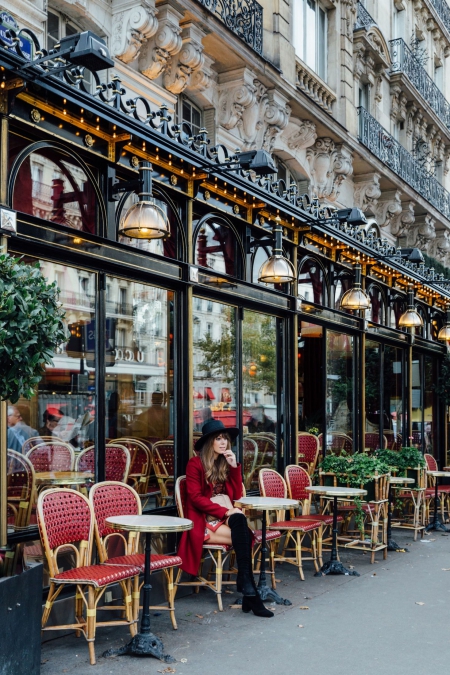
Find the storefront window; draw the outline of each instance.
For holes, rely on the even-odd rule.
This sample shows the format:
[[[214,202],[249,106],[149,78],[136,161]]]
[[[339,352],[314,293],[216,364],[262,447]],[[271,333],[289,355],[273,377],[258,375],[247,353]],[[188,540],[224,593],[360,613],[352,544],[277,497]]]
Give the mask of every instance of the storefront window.
[[[258,489],[258,474],[261,467],[277,469],[276,439],[279,429],[279,421],[277,395],[277,391],[281,386],[277,378],[277,322],[276,317],[245,310],[242,328],[242,346],[243,420],[244,438],[254,441],[256,453],[253,458],[252,471],[251,477],[245,476],[247,486],[251,489]]]
[[[21,212],[25,213],[84,232],[95,233],[96,229],[96,196],[93,185],[86,172],[71,156],[53,148],[42,148],[27,156],[20,166],[15,181],[13,197],[13,208]]]
[[[412,366],[412,434],[411,445],[422,449],[423,432],[422,409],[422,365],[420,355],[413,351]]]
[[[237,426],[236,401],[236,311],[234,307],[196,297],[193,301],[193,359],[194,389],[193,393],[194,403],[194,431],[200,432],[204,423],[211,418],[221,420],[226,427],[233,427]]]
[[[144,440],[147,444],[170,439],[173,446],[173,294],[163,289],[114,277],[107,277],[106,321],[107,333],[112,338],[106,352],[106,436],[110,439],[129,437]]]
[[[323,386],[323,327],[301,320],[298,341],[298,379],[299,431],[311,433],[322,438],[323,430],[323,407],[324,403]]]
[[[395,449],[399,449],[403,443],[403,389],[404,385],[403,378],[403,369],[402,350],[398,348],[385,345],[383,356],[383,394],[384,398],[383,413],[383,435],[386,436],[388,448]]]
[[[231,228],[219,219],[202,223],[197,235],[195,251],[195,264],[208,268],[217,272],[233,276],[237,276],[236,259],[236,238]]]
[[[341,299],[345,292],[350,288],[352,284],[352,279],[343,277],[345,278],[340,279],[336,282],[335,291],[335,309],[341,309],[340,304]],[[348,310],[343,310],[346,311]]]
[[[366,340],[365,351],[365,410],[366,414],[365,421],[365,438],[364,447],[372,450],[380,447],[380,413],[381,409],[380,374],[380,367],[381,345],[371,340]]]
[[[344,450],[348,452],[353,452],[353,399],[354,395],[353,386],[353,338],[348,335],[327,330],[327,355],[326,359],[327,377],[326,406],[327,424],[326,445],[327,451],[338,452]]]
[[[424,358],[424,420],[424,451],[438,458],[435,453],[435,449],[434,436],[435,432],[434,413],[434,384],[435,380],[434,375],[434,365],[435,361],[432,357],[426,356]]]
[[[324,275],[322,267],[314,260],[308,259],[301,264],[298,276],[298,295],[306,301],[313,302],[321,305],[325,304],[324,291]]]
[[[373,323],[384,324],[384,304],[383,295],[380,289],[376,286],[372,285],[369,289],[368,293],[371,301],[370,314],[370,319]]]

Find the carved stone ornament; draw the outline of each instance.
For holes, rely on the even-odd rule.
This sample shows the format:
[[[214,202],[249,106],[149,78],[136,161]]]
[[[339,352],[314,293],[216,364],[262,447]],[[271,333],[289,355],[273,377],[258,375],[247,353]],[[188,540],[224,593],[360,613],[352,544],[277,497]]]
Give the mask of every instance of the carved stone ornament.
[[[160,76],[167,68],[170,58],[179,52],[182,47],[181,29],[179,23],[183,15],[170,5],[166,4],[158,7],[158,18],[159,26],[155,35],[147,42],[140,55],[139,62],[139,68],[143,75],[153,80]]]
[[[392,220],[391,229],[391,234],[398,238],[407,236],[415,221],[415,214],[414,210],[415,206],[414,202],[410,201],[405,204],[402,202],[402,210],[397,217]]]
[[[353,40],[353,29],[355,22],[356,18],[357,4],[357,0],[341,0],[341,34],[346,37],[351,41]]]
[[[424,216],[421,216],[416,219],[416,226],[410,230],[410,235],[408,239],[408,244],[419,249],[424,252],[428,252],[428,249],[432,241],[436,238],[435,225],[435,220],[428,213]]]
[[[365,213],[368,211],[375,216],[374,210],[381,195],[380,180],[380,175],[377,173],[372,173],[368,174],[363,174],[354,178],[354,182],[355,186],[353,203]]]
[[[382,198],[378,202],[374,210],[374,214],[380,227],[387,228],[391,226],[395,219],[402,211],[401,192],[398,190],[393,192],[386,192],[382,194]]]
[[[448,230],[436,232],[436,238],[431,244],[429,248],[430,254],[431,255],[440,262],[448,264],[448,262],[450,255],[450,231]]]
[[[200,28],[193,23],[189,23],[183,26],[181,34],[182,46],[176,57],[171,57],[168,62],[163,79],[165,88],[177,95],[183,92],[189,84],[192,73],[201,69],[204,63],[202,39],[205,34]]]
[[[135,60],[139,55],[143,45],[155,34],[158,28],[158,23],[154,3],[142,2],[141,4],[134,7],[113,13],[111,45],[112,56],[116,57],[125,63],[129,63]]]
[[[392,97],[391,108],[391,119],[394,121],[404,121],[407,116],[407,98],[398,84],[393,84],[395,85],[391,85],[390,92]]]
[[[282,135],[289,149],[294,150],[300,150],[305,149],[313,145],[317,138],[316,124],[310,120],[303,120],[291,117],[287,126]]]
[[[341,185],[347,176],[351,175],[353,171],[352,161],[353,157],[351,151],[343,145],[336,145],[331,138],[326,137],[317,139],[313,147],[307,148],[306,155],[309,164],[311,177],[311,194],[316,196],[320,199],[326,199],[330,201],[335,201],[339,194]]]
[[[286,127],[289,121],[291,110],[286,98],[276,90],[268,90],[253,74],[247,67],[219,75],[219,122],[222,127],[230,131],[235,129],[239,138],[243,143],[242,147],[246,150],[258,148],[263,148],[271,152],[278,137]]]

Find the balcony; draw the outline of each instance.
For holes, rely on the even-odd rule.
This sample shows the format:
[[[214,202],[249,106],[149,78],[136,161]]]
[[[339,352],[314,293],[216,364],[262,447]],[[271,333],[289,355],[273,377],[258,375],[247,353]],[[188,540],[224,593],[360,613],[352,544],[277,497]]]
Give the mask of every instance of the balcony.
[[[357,14],[356,21],[354,27],[355,31],[363,28],[366,30],[371,26],[377,24],[374,20],[363,5],[359,1],[357,4]]]
[[[365,146],[379,159],[448,219],[450,219],[450,194],[439,182],[436,178],[420,165],[418,161],[379,124],[364,108],[360,107],[358,111],[359,119],[359,140]]]
[[[435,10],[450,35],[450,8],[446,0],[430,0],[431,4]]]
[[[426,71],[420,62],[402,38],[398,38],[390,41],[390,51],[392,63],[390,71],[392,76],[398,73],[404,74],[409,80],[425,101],[432,109],[442,123],[448,128],[450,128],[450,105],[441,91]]]
[[[227,28],[241,39],[261,56],[263,48],[263,10],[261,5],[254,0],[197,0],[201,5],[207,9],[219,19]]]
[[[330,114],[332,113],[332,105],[336,99],[336,95],[334,93],[319,76],[302,61],[297,58],[296,65],[296,86],[321,107]]]

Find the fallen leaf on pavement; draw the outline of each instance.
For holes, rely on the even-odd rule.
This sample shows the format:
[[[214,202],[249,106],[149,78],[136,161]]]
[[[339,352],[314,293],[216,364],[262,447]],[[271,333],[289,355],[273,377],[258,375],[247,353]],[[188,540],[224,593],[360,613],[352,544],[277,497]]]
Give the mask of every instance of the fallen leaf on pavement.
[[[196,617],[200,619],[203,619],[204,618],[203,615],[197,614],[196,613]]]
[[[423,602],[417,602],[414,604],[422,606],[422,605],[426,604]]]
[[[234,604],[229,606],[231,609],[242,609],[242,605],[241,605]]]
[[[167,673],[176,673],[176,670],[170,667],[165,668],[167,669],[162,670],[158,670],[157,672],[166,674]]]
[[[225,590],[225,593],[228,594],[233,594],[233,592],[229,590]]]
[[[307,606],[300,606],[299,609],[302,610],[309,610],[309,607]]]

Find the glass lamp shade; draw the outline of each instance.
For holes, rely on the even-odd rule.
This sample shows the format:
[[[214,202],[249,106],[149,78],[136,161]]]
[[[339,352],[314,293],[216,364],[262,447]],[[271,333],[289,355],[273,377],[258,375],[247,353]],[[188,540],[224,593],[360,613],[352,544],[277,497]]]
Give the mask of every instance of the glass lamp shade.
[[[130,238],[139,239],[159,239],[164,238],[170,235],[170,229],[168,220],[162,209],[152,201],[146,200],[138,202],[130,207],[126,213],[119,227],[119,234]]]
[[[409,306],[399,319],[399,327],[404,328],[417,328],[423,326],[423,320],[416,310],[413,306]]]
[[[365,310],[370,308],[371,302],[369,297],[365,291],[358,285],[360,284],[355,284],[355,286],[346,291],[342,297],[340,303],[341,308],[347,310]]]
[[[448,322],[446,325],[441,328],[438,334],[438,339],[446,342],[450,342],[450,325]]]
[[[294,282],[296,278],[295,270],[291,262],[282,255],[276,254],[268,258],[262,265],[258,274],[258,282],[263,283],[269,283],[273,284]]]

